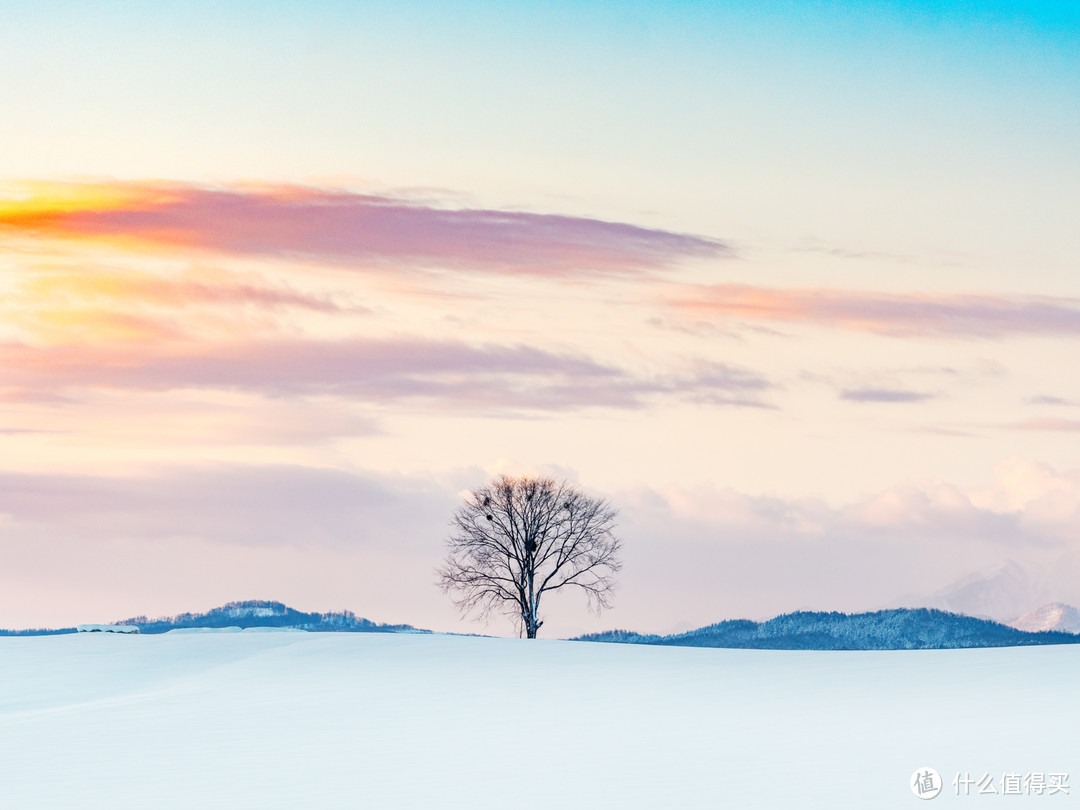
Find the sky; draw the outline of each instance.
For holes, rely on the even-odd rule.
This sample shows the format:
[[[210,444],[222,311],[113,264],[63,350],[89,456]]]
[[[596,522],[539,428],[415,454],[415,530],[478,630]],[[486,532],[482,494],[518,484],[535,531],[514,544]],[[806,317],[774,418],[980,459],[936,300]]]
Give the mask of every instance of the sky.
[[[1042,601],[1080,602],[1080,379],[1071,373],[1080,334],[1080,49],[1080,11],[1074,3],[815,2],[253,3],[56,2],[3,4],[0,23],[0,626],[21,628],[175,614],[251,597],[441,630],[514,634],[513,624],[463,619],[434,585],[453,511],[466,493],[501,474],[561,476],[617,508],[625,562],[613,608],[596,617],[573,595],[553,597],[544,630],[559,636],[619,626],[650,633],[799,609],[867,610],[924,599],[963,576],[1014,561],[1029,573]]]

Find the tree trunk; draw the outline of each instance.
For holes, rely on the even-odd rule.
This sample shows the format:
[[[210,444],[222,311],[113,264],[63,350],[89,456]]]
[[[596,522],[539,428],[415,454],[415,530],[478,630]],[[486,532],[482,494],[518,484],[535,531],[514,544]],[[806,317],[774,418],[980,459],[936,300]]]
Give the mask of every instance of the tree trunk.
[[[526,626],[527,638],[534,639],[541,624],[538,620],[537,611],[538,606],[536,597],[534,592],[535,562],[533,555],[534,545],[531,540],[526,540],[526,560],[527,584],[527,594],[528,604],[526,610]]]
[[[538,620],[536,608],[535,605],[530,607],[527,611],[522,614],[526,632],[526,637],[530,639],[536,639],[539,628],[542,626],[543,622]]]
[[[525,621],[526,637],[530,639],[536,639],[539,628],[542,626],[543,622],[537,620],[535,613],[530,616],[527,616]]]

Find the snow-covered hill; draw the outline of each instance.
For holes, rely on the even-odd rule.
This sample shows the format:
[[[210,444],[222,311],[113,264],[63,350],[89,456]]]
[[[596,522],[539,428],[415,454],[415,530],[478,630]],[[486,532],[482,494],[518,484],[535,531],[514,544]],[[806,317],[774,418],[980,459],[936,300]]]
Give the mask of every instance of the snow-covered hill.
[[[184,808],[379,808],[519,808],[525,810],[620,808],[910,808],[916,802],[908,783],[915,769],[932,766],[947,779],[939,804],[956,802],[951,781],[956,773],[998,780],[1008,773],[1076,773],[1075,740],[1080,694],[1074,687],[1080,652],[1078,645],[936,651],[830,652],[707,649],[382,633],[215,633],[117,636],[108,633],[0,639],[0,806],[15,808]],[[1075,796],[1007,797],[1007,803],[1069,807]]]
[[[767,621],[731,620],[669,636],[644,635],[622,630],[584,635],[575,640],[588,641],[683,646],[797,650],[872,650],[935,649],[1080,643],[1080,637],[1070,632],[1057,632],[1050,628],[1038,628],[1044,632],[1026,632],[1016,627],[973,617],[922,608],[918,609],[897,609],[855,614],[835,612],[799,612],[782,615]]]
[[[1072,606],[1061,603],[1050,603],[1009,622],[1010,626],[1026,632],[1061,631],[1073,633],[1080,633],[1080,610]]]
[[[215,628],[224,629],[232,627],[251,628],[293,628],[312,631],[365,632],[429,632],[404,624],[380,624],[355,615],[351,610],[327,613],[303,612],[276,601],[249,600],[232,602],[205,612],[197,613],[184,613],[173,617],[153,619],[141,616],[123,620],[120,624],[138,626],[142,633],[158,633],[171,632],[177,629]]]

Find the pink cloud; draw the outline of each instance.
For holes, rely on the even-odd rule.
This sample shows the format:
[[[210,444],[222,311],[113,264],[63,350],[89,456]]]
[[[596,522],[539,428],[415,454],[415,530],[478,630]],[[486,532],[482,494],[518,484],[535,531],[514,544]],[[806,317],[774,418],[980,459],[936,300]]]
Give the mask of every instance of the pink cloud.
[[[269,396],[330,394],[383,403],[408,400],[420,403],[469,408],[481,412],[516,411],[562,411],[590,407],[643,408],[650,396],[671,395],[723,405],[766,406],[757,397],[772,384],[750,370],[714,364],[702,366],[690,374],[653,377],[637,375],[582,355],[553,352],[527,346],[471,345],[453,341],[352,339],[335,341],[295,339],[154,350],[138,343],[110,348],[67,345],[34,347],[18,344],[0,345],[0,361],[12,385],[24,395],[35,390],[52,392],[94,388],[158,391],[183,388],[203,388],[247,391]]]
[[[958,294],[954,295],[913,293],[895,294],[816,288],[775,289],[742,284],[718,284],[692,288],[691,293],[672,302],[676,308],[699,317],[735,318],[756,321],[803,323],[892,336],[942,336],[972,338],[995,338],[1011,335],[1080,335],[1080,311],[1074,300],[1044,297]]]
[[[163,346],[179,342],[204,340],[212,333],[236,333],[272,323],[274,316],[293,310],[304,310],[322,315],[370,315],[371,309],[348,301],[345,296],[304,292],[286,285],[265,283],[262,279],[237,277],[225,271],[186,272],[163,276],[129,270],[105,269],[92,266],[78,269],[35,268],[24,275],[14,292],[3,300],[3,318],[9,325],[22,329],[28,340],[49,344],[97,345],[113,343]]]
[[[70,291],[76,292],[85,300],[96,296],[117,299],[127,302],[137,301],[161,306],[236,305],[252,305],[264,308],[291,307],[323,313],[341,313],[344,308],[328,298],[309,295],[291,289],[233,282],[211,283],[199,281],[104,273],[99,272],[87,275],[63,274],[50,276],[48,280]]]
[[[16,231],[68,237],[102,237],[132,239],[172,247],[195,248],[242,255],[293,257],[356,264],[392,264],[396,267],[439,268],[549,276],[570,276],[578,273],[632,275],[663,268],[683,258],[724,256],[731,251],[713,239],[582,217],[484,209],[444,208],[400,198],[294,186],[267,188],[208,188],[179,184],[113,184],[69,184],[75,203],[27,206],[28,210],[0,212],[0,225]]]

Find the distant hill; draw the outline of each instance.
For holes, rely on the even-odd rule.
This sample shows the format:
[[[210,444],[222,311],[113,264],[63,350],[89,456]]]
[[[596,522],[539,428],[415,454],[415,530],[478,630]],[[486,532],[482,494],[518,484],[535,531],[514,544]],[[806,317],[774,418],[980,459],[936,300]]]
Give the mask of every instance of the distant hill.
[[[258,627],[294,628],[315,632],[431,632],[424,630],[419,630],[407,624],[380,624],[358,616],[350,611],[319,613],[305,613],[274,601],[249,600],[230,603],[203,613],[186,613],[168,618],[149,619],[143,615],[114,623],[118,624],[137,625],[143,634],[163,633],[175,629],[193,628]]]
[[[907,597],[881,607],[887,608],[912,607],[924,607],[998,621],[1011,619],[1048,600],[1034,577],[1025,568],[1014,561],[1010,560],[1003,563],[981,569],[959,579],[937,592],[920,597]]]
[[[20,630],[0,629],[0,637],[7,636],[36,636],[53,635],[72,634],[77,632],[77,628],[72,627],[66,628],[57,628],[53,629],[43,628],[37,628]]]
[[[1009,625],[1023,631],[1034,632],[1054,630],[1072,633],[1080,633],[1080,611],[1075,607],[1061,603],[1052,603],[1041,607],[1009,622]]]
[[[573,640],[601,642],[680,646],[770,649],[847,650],[938,649],[1080,643],[1080,635],[1066,632],[1027,632],[992,621],[931,609],[908,609],[903,608],[869,613],[848,614],[837,612],[797,612],[783,615],[767,621],[730,620],[684,633],[665,636],[645,635],[623,630],[618,630],[581,636]]]
[[[305,613],[274,601],[249,600],[230,603],[203,613],[185,613],[173,617],[149,619],[145,616],[139,616],[112,623],[138,626],[141,634],[161,634],[175,629],[240,627],[245,628],[265,627],[276,628],[293,628],[316,632],[338,632],[429,633],[406,624],[380,624],[355,615],[350,611],[322,613]],[[18,631],[0,630],[0,636],[52,635],[77,632],[75,627],[56,630],[39,629]]]

